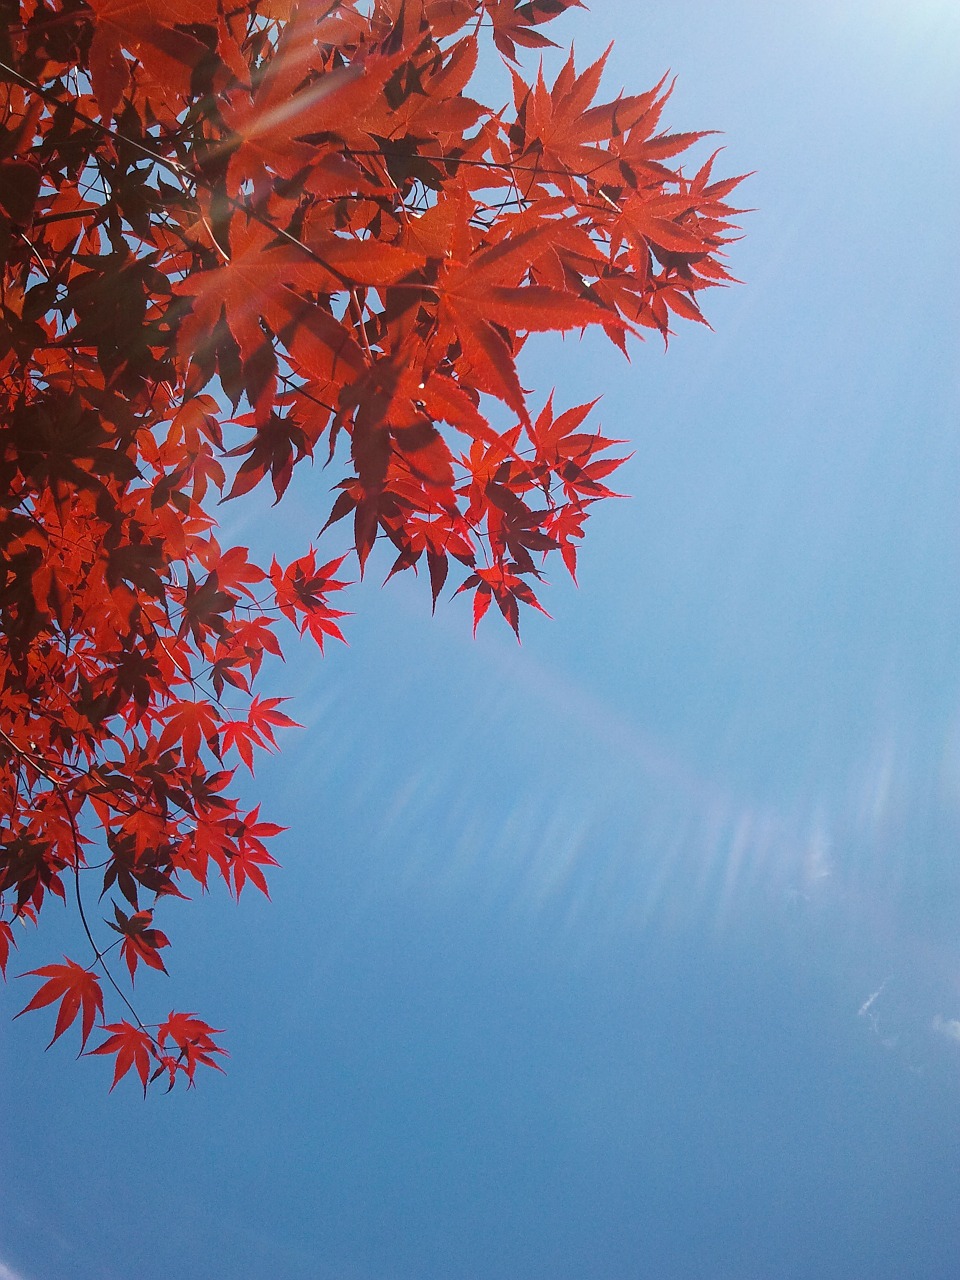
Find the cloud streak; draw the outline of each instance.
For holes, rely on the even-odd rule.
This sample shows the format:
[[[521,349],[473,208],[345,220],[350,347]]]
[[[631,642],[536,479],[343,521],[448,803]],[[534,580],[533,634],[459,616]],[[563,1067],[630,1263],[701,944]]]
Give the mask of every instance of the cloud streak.
[[[22,1273],[16,1271],[10,1267],[0,1258],[0,1280],[28,1280]]]
[[[889,980],[885,980],[878,989],[877,989],[863,1002],[858,1011],[858,1016],[862,1017],[866,1015],[876,1001],[883,992]]]

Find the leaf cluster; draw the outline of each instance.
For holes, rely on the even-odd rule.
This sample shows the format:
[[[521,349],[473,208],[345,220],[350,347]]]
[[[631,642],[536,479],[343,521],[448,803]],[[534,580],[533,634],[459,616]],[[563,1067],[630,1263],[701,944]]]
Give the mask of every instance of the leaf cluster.
[[[152,924],[157,903],[219,878],[237,895],[250,882],[267,893],[268,841],[281,831],[233,796],[233,775],[295,722],[254,688],[265,653],[280,656],[284,620],[317,642],[341,638],[338,573],[350,553],[362,574],[377,541],[391,549],[391,574],[425,567],[435,605],[453,567],[479,621],[492,602],[516,632],[521,605],[538,608],[544,561],[556,552],[572,576],[591,504],[608,496],[616,442],[586,424],[593,406],[532,408],[517,362],[529,334],[600,326],[617,346],[648,329],[667,337],[673,316],[701,322],[700,294],[729,279],[722,262],[737,179],[714,180],[712,158],[689,176],[671,163],[702,136],[663,130],[668,85],[598,103],[604,59],[579,72],[571,53],[553,84],[522,77],[517,51],[551,44],[541,27],[577,0],[117,0],[33,0],[5,6],[0,57],[0,964],[6,966],[16,921],[36,920],[50,896],[74,899],[93,957],[35,969],[44,982],[26,1009],[58,1004],[54,1040],[79,1016],[84,1044],[104,1009],[104,983],[129,1012],[92,1052],[115,1055],[115,1074],[193,1082],[197,1065],[217,1066],[215,1031],[192,1014],[144,1025],[107,961],[117,945],[132,981],[141,966],[163,971],[167,936]],[[314,458],[335,471],[327,523],[342,549],[323,563],[314,548],[288,565],[257,566],[244,547],[221,547],[210,506],[268,483],[280,501],[296,470]],[[481,42],[489,38],[512,70],[513,102],[495,111],[471,96]],[[114,943],[100,942],[87,899],[111,894]]]

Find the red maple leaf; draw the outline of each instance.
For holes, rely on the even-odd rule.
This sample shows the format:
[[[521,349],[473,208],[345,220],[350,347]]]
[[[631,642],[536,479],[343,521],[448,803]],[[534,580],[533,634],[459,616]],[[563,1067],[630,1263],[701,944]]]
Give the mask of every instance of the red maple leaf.
[[[164,933],[152,927],[153,910],[140,910],[129,917],[114,904],[116,924],[108,922],[109,926],[123,937],[121,952],[133,980],[138,963],[142,962],[154,969],[166,972],[164,964],[158,953],[160,949],[169,946],[169,941]]]
[[[174,1057],[171,1053],[160,1057],[160,1065],[154,1073],[154,1078],[167,1071],[171,1087],[177,1070],[184,1070],[191,1086],[195,1083],[195,1072],[198,1065],[205,1065],[223,1071],[214,1054],[226,1056],[226,1050],[218,1046],[213,1038],[219,1031],[198,1018],[192,1013],[171,1012],[166,1021],[160,1024],[157,1033],[157,1043],[162,1049],[170,1039],[180,1052]]]
[[[102,1044],[87,1052],[92,1055],[116,1054],[116,1061],[111,1091],[133,1066],[141,1080],[145,1097],[152,1063],[157,1056],[153,1041],[147,1031],[125,1020],[118,1023],[107,1024],[103,1029],[112,1033]]]
[[[16,1016],[61,1001],[50,1046],[54,1043],[82,1013],[81,1032],[81,1046],[84,1047],[91,1031],[97,1014],[103,1015],[103,996],[99,980],[92,972],[64,956],[65,964],[51,964],[31,971],[23,976],[40,976],[47,979],[30,1001]]]

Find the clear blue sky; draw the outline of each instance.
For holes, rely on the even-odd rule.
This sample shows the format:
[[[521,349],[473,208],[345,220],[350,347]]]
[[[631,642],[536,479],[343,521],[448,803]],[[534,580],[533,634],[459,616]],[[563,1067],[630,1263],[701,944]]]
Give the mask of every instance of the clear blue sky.
[[[462,599],[430,615],[424,582],[368,583],[351,593],[350,645],[321,659],[304,645],[274,679],[307,731],[284,734],[282,756],[260,768],[255,786],[287,826],[272,902],[211,898],[164,915],[175,942],[172,977],[143,988],[158,1008],[193,1008],[229,1031],[229,1074],[168,1097],[123,1086],[110,1096],[102,1063],[73,1060],[39,1017],[11,1023],[24,983],[0,991],[0,1280],[260,1280],[954,1280],[960,1273],[960,393],[960,156],[960,14],[954,0],[735,0],[629,5],[597,0],[554,27],[586,62],[615,37],[608,90],[647,88],[669,67],[680,76],[668,123],[724,130],[726,171],[757,170],[743,190],[753,212],[731,262],[745,285],[709,300],[715,331],[681,332],[666,356],[654,341],[634,350],[632,365],[597,342],[531,345],[524,381],[571,403],[600,393],[605,434],[628,436],[636,451],[621,484],[633,497],[596,513],[582,557],[580,591],[557,579],[544,598],[555,620],[527,617],[522,648],[492,618],[474,643]],[[305,478],[270,523],[235,530],[239,539],[292,550],[315,534],[326,478]],[[58,950],[54,919],[22,968]]]

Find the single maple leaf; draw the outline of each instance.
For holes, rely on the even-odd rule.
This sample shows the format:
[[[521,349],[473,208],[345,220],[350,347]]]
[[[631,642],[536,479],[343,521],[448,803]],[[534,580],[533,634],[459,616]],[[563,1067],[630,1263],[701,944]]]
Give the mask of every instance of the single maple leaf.
[[[197,760],[203,740],[208,744],[214,742],[222,719],[218,711],[205,700],[173,702],[162,714],[166,723],[158,744],[158,751],[162,752],[177,743],[181,743],[184,759]]]
[[[254,773],[254,749],[265,747],[265,742],[254,726],[243,720],[229,720],[222,723],[220,753],[223,757],[230,749],[236,749],[252,776]]]
[[[516,235],[505,234],[499,243],[461,260],[446,259],[436,284],[440,300],[438,319],[441,340],[454,335],[481,388],[505,402],[526,425],[530,419],[516,369],[516,346],[505,338],[505,332],[560,331],[618,321],[616,315],[589,298],[545,286],[520,283],[540,256],[550,249],[556,230],[550,223],[520,230]]]
[[[139,961],[161,972],[166,972],[164,964],[158,953],[161,948],[169,946],[169,940],[160,930],[152,928],[153,911],[149,910],[138,911],[129,917],[114,904],[116,923],[107,922],[109,927],[120,933],[123,938],[121,953],[128,967],[132,981]]]
[[[156,1056],[154,1042],[147,1031],[125,1020],[118,1023],[106,1024],[103,1030],[113,1033],[103,1043],[87,1052],[92,1055],[117,1054],[111,1091],[133,1066],[137,1070],[146,1097],[151,1064]]]
[[[277,710],[278,705],[290,699],[280,697],[266,698],[255,696],[248,710],[248,722],[273,747],[277,746],[272,727],[284,727],[301,728],[304,727],[284,713]]]
[[[39,976],[47,979],[30,1001],[15,1017],[20,1017],[24,1013],[44,1007],[57,1001],[61,1002],[56,1021],[54,1034],[50,1042],[51,1046],[75,1020],[82,1013],[81,1031],[83,1048],[91,1031],[97,1014],[103,1015],[103,997],[99,979],[92,973],[64,955],[65,964],[51,964],[31,971],[23,976]]]
[[[285,828],[273,823],[259,821],[259,804],[244,820],[235,848],[230,857],[226,878],[237,898],[241,893],[248,879],[266,896],[270,897],[266,879],[261,867],[279,865],[261,842],[281,833]]]

